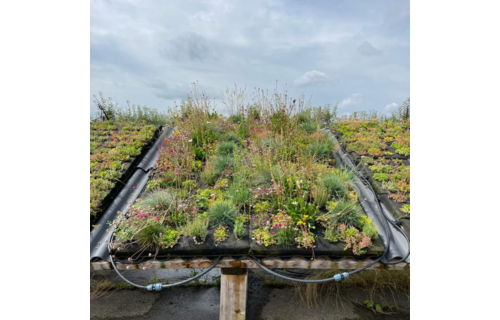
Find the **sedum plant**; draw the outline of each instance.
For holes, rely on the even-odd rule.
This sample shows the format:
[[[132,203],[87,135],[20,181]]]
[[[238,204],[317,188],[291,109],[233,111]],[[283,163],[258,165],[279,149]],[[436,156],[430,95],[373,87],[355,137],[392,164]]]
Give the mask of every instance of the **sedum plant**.
[[[219,225],[219,227],[215,230],[214,234],[214,238],[215,246],[218,246],[221,242],[225,241],[228,237],[229,236],[227,232],[227,227],[223,225]]]

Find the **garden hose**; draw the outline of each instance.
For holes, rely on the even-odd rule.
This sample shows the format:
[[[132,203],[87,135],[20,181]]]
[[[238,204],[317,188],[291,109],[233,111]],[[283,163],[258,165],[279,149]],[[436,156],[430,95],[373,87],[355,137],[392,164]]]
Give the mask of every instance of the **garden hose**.
[[[201,273],[197,275],[192,277],[175,283],[169,284],[155,283],[144,286],[134,283],[123,276],[116,267],[113,256],[111,253],[111,244],[114,238],[114,233],[112,233],[109,240],[108,245],[108,250],[110,257],[110,261],[115,271],[124,281],[133,286],[142,289],[146,289],[149,291],[160,291],[164,288],[168,288],[178,286],[195,280],[203,276],[212,270],[220,261],[222,257],[220,256],[216,258],[214,263],[211,266]]]
[[[333,281],[337,281],[337,282],[349,277],[349,273],[345,272],[337,274],[330,278],[321,279],[315,280],[310,280],[294,278],[283,275],[280,274],[270,269],[269,269],[260,263],[256,257],[250,256],[250,257],[260,268],[269,273],[275,276],[283,279],[301,283],[323,283]]]

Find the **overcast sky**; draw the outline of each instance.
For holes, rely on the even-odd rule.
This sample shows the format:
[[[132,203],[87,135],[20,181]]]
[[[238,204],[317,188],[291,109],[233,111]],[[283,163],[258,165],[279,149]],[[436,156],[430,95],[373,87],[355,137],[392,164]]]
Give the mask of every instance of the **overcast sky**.
[[[410,96],[410,1],[372,1],[273,1],[269,0],[235,1],[180,1],[126,0],[114,1],[92,0],[90,4],[90,114],[95,112],[92,96],[100,91],[123,106],[126,101],[163,110],[186,97],[192,82],[198,81],[200,87],[212,97],[220,97],[225,88],[234,86],[247,87],[247,93],[251,93],[255,87],[273,90],[277,81],[281,91],[286,85],[290,96],[312,96],[313,106],[339,103],[339,114],[360,110],[390,111]]]

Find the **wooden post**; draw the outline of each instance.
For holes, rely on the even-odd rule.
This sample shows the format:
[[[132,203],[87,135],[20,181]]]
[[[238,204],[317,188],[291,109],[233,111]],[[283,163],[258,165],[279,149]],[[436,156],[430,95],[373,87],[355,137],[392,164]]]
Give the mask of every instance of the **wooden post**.
[[[220,320],[244,320],[246,316],[247,285],[248,281],[248,273],[247,269],[241,268],[221,268],[221,280],[220,303]]]

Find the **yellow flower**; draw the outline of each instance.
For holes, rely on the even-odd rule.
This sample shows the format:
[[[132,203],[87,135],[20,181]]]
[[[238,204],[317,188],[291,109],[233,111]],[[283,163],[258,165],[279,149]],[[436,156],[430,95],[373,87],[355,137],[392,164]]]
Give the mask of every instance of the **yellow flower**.
[[[303,221],[300,221],[296,224],[303,224]]]

